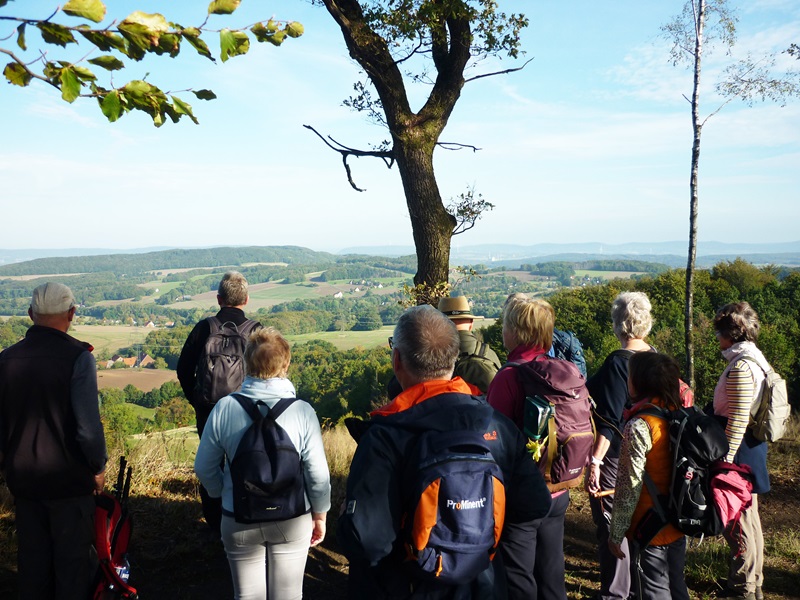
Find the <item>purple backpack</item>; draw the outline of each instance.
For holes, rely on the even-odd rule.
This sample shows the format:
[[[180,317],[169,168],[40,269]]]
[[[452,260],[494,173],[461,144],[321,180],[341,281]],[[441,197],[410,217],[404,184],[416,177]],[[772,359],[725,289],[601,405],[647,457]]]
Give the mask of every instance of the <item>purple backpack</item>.
[[[543,449],[538,465],[551,492],[577,487],[582,484],[584,471],[588,464],[595,438],[595,429],[592,417],[591,400],[582,374],[572,362],[542,356],[532,361],[521,363],[506,363],[514,368],[525,393],[523,420],[523,432],[533,441],[540,441]]]

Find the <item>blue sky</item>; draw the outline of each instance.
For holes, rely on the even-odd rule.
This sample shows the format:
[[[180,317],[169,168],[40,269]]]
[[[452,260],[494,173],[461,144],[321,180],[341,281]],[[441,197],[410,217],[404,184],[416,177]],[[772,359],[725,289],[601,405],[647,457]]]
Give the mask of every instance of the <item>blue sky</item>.
[[[347,183],[340,158],[301,125],[308,124],[350,146],[364,148],[388,134],[340,104],[361,74],[348,55],[336,26],[324,10],[300,0],[244,1],[239,12],[211,21],[212,29],[274,18],[302,21],[307,34],[278,48],[255,43],[248,55],[215,64],[194,55],[188,44],[178,59],[154,58],[130,65],[116,83],[142,77],[165,90],[213,88],[219,99],[207,103],[179,93],[192,104],[200,125],[185,120],[156,129],[145,113],[131,113],[110,125],[91,99],[68,105],[47,85],[34,83],[28,88],[0,86],[0,208],[4,224],[0,248],[29,248],[248,245],[299,245],[325,251],[364,245],[412,245],[411,230],[397,170],[371,159],[351,159],[354,178],[367,192],[354,192]],[[566,3],[501,0],[504,11],[525,11],[531,23],[524,35],[525,59],[534,59],[522,72],[469,82],[441,140],[477,145],[481,152],[437,150],[435,166],[443,198],[455,197],[471,185],[496,207],[473,230],[455,238],[453,244],[666,241],[688,239],[689,170],[691,141],[690,104],[682,97],[691,93],[691,72],[668,62],[668,44],[658,38],[659,26],[680,10],[681,2],[575,0]],[[708,121],[703,133],[700,181],[700,241],[778,242],[800,240],[800,100],[785,105],[732,103]],[[735,57],[784,49],[800,39],[800,4],[793,0],[741,1]],[[206,1],[167,2],[109,1],[109,16],[120,18],[136,9],[159,13],[184,25],[197,25],[205,18]],[[719,106],[712,84],[728,59],[721,51],[706,58],[702,114],[708,114]],[[45,17],[56,3],[37,0],[16,1],[0,10],[0,14]],[[477,73],[520,65],[506,58],[479,66]],[[73,60],[85,55],[85,48],[58,53]],[[0,21],[0,38],[13,29]],[[799,61],[783,58],[796,69]],[[29,30],[29,45],[38,36]]]

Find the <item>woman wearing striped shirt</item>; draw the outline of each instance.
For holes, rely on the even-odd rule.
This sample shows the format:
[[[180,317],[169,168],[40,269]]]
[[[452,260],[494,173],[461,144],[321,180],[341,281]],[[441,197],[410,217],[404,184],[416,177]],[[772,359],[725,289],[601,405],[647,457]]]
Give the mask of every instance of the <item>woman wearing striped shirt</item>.
[[[714,414],[724,419],[729,446],[726,461],[750,466],[754,474],[753,505],[743,512],[740,520],[724,533],[731,551],[727,589],[729,597],[757,600],[762,600],[764,542],[758,509],[757,494],[769,492],[770,487],[766,461],[767,445],[754,437],[748,427],[752,409],[757,407],[763,389],[768,363],[755,344],[760,328],[757,314],[747,302],[727,304],[717,312],[714,321],[714,328],[723,356],[728,362],[715,389],[713,404]]]

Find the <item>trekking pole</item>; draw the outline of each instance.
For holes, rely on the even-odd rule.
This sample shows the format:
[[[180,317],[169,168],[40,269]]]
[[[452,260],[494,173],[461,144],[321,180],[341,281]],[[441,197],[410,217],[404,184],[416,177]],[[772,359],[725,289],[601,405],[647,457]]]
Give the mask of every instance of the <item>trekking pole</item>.
[[[117,500],[121,500],[125,473],[126,461],[125,456],[120,456],[119,463],[119,470],[116,484],[114,488],[114,494]]]
[[[608,490],[603,490],[596,493],[590,494],[594,497],[597,498],[609,496],[614,494],[615,493],[615,489],[606,489]]]
[[[127,474],[125,480],[121,501],[123,504],[127,501],[129,494],[131,482],[132,472],[132,467],[129,466],[127,469]]]

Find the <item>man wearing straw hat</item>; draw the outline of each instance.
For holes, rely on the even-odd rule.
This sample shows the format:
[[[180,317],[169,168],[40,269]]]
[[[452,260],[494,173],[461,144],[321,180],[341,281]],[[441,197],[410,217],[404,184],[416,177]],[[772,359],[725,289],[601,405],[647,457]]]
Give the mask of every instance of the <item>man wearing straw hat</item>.
[[[473,333],[474,320],[484,318],[473,315],[468,299],[464,296],[441,298],[438,305],[438,310],[447,316],[455,325],[460,339],[460,350],[454,374],[480,389],[481,393],[486,394],[490,383],[501,366],[500,360],[493,350]]]
[[[99,413],[96,368],[90,345],[67,335],[75,313],[75,301],[71,290],[64,284],[49,282],[34,289],[28,313],[33,322],[24,339],[0,353],[0,465],[15,501],[18,553],[19,597],[27,599],[53,598],[82,600],[88,598],[96,564],[90,555],[94,536],[93,519],[95,508],[93,493],[102,491],[107,456],[103,428]]]

